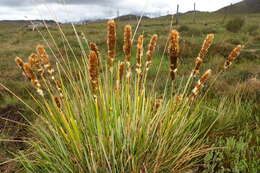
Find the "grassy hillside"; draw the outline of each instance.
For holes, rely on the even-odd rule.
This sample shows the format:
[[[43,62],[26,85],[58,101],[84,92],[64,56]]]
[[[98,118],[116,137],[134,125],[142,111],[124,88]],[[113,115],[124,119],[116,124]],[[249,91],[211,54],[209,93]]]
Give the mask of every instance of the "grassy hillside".
[[[244,14],[255,13],[259,13],[260,11],[260,9],[255,9],[251,7],[248,6],[248,4],[245,4],[247,3],[243,1],[235,4],[233,4],[231,5],[223,8],[217,11],[217,13],[222,13],[237,14]]]

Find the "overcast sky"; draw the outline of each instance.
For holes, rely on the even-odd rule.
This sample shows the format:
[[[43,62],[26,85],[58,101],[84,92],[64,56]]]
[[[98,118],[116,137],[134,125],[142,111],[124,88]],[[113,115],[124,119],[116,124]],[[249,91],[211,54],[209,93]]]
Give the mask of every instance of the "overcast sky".
[[[0,20],[5,20],[30,19],[28,20],[37,19],[52,19],[60,21],[77,21],[86,19],[107,18],[112,18],[116,16],[118,10],[120,15],[128,14],[133,13],[142,13],[142,12],[153,15],[164,15],[168,13],[176,13],[176,5],[180,3],[180,11],[185,12],[193,9],[193,3],[196,2],[197,10],[206,11],[214,11],[231,3],[236,3],[242,0],[0,0]]]

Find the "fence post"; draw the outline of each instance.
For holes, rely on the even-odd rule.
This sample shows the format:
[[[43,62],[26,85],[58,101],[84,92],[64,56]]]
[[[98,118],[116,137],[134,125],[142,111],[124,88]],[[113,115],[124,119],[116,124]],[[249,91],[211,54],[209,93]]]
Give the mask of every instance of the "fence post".
[[[177,4],[177,8],[176,19],[176,25],[180,24],[179,23],[179,4]]]
[[[196,23],[196,3],[194,1],[194,5],[193,18],[193,23]]]

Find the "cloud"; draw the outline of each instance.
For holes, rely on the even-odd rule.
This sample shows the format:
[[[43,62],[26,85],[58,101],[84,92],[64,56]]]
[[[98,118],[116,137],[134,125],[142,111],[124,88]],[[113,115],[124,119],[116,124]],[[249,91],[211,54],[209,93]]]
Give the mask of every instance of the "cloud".
[[[193,10],[193,5],[194,1],[196,2],[197,10],[206,11],[213,11],[230,4],[231,3],[236,3],[242,0],[214,0],[210,1],[210,6],[208,0],[141,0],[0,0],[0,20],[21,19],[52,19],[60,21],[76,21],[86,19],[108,18],[112,18],[116,16],[119,9],[120,15],[131,14],[129,13],[140,14],[143,12],[146,14],[159,15],[165,15],[169,13],[175,13],[177,4],[181,5],[180,6],[180,12],[184,12],[188,11]],[[27,15],[27,18],[23,17]]]
[[[116,2],[116,0],[1,0],[0,2],[0,6],[13,7],[28,6],[32,6],[42,4],[71,4],[75,5],[90,4],[94,4],[105,5],[109,4],[113,2]]]

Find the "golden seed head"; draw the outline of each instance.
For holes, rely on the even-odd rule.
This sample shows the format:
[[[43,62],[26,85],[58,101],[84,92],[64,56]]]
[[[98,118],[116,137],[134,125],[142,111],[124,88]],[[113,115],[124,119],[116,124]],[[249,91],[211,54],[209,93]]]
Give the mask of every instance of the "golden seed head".
[[[138,37],[137,46],[137,56],[136,54],[137,58],[136,56],[137,65],[136,63],[137,67],[137,68],[141,68],[142,61],[143,51],[143,39],[144,39],[143,35],[141,35]]]
[[[120,62],[119,67],[119,79],[122,80],[124,73],[125,67],[125,63],[124,62]]]
[[[98,88],[98,84],[99,68],[99,62],[97,56],[97,55],[94,51],[90,51],[89,60],[89,71],[91,83],[94,91],[96,91]]]
[[[168,50],[170,62],[170,74],[173,81],[176,78],[177,68],[179,56],[180,49],[179,46],[179,32],[175,30],[172,30],[169,37],[169,45]]]
[[[90,42],[89,46],[90,44],[90,50],[95,52],[97,56],[98,60],[98,65],[100,65],[100,58],[99,60],[100,56],[100,53],[98,48],[96,44],[92,42]]]
[[[29,59],[29,63],[31,67],[33,67],[39,63],[40,61],[40,60],[37,54],[34,53],[30,55],[28,59]]]
[[[196,85],[195,84],[195,88],[192,90],[192,94],[193,96],[192,98],[196,96],[197,96],[201,88],[203,88],[204,85],[203,85],[212,73],[212,70],[210,69],[206,71],[201,77],[198,81]]]
[[[179,32],[176,30],[172,30],[170,35],[169,38],[169,50],[168,50],[170,55],[176,57],[180,56],[179,55],[179,50],[180,52],[179,45]]]
[[[24,71],[27,78],[32,81],[36,80],[36,76],[32,70],[30,65],[28,64],[30,63],[24,63],[23,66]]]
[[[15,60],[16,64],[22,69],[23,69],[24,62],[20,57],[16,57]]]
[[[56,105],[60,110],[61,106],[61,98],[59,96],[55,96],[54,99]]]
[[[99,58],[100,54],[99,50],[97,46],[94,42],[90,42],[89,45],[90,46],[90,50],[95,52],[96,53],[98,58]]]
[[[205,82],[209,77],[212,73],[212,70],[210,69],[206,71],[200,79],[200,80],[202,84],[205,83]]]
[[[199,57],[197,57],[195,63],[195,67],[192,74],[192,77],[195,77],[198,73],[199,75],[199,70],[202,63],[203,63],[203,59],[202,59]]]
[[[199,57],[203,59],[204,57],[207,53],[210,46],[212,45],[214,37],[214,34],[208,34],[205,39],[203,43],[202,47],[198,56]]]
[[[114,61],[116,54],[116,24],[114,20],[109,20],[107,24],[107,38],[108,54],[108,61],[109,65],[112,65]]]
[[[232,60],[233,61],[240,55],[241,49],[245,46],[239,45],[235,47],[230,54],[227,59],[224,65],[224,69],[226,69],[232,64]]]
[[[159,35],[155,34],[151,37],[151,39],[148,46],[148,50],[146,54],[147,58],[147,65],[149,66],[151,63],[153,56],[156,46],[158,38],[158,36]]]
[[[128,62],[130,62],[131,54],[132,42],[131,37],[132,39],[132,29],[130,25],[126,25],[124,28],[124,42],[123,49],[125,56],[125,60]]]
[[[45,46],[40,45],[39,44],[36,48],[38,55],[42,64],[44,65],[49,64],[49,57],[44,47]]]

